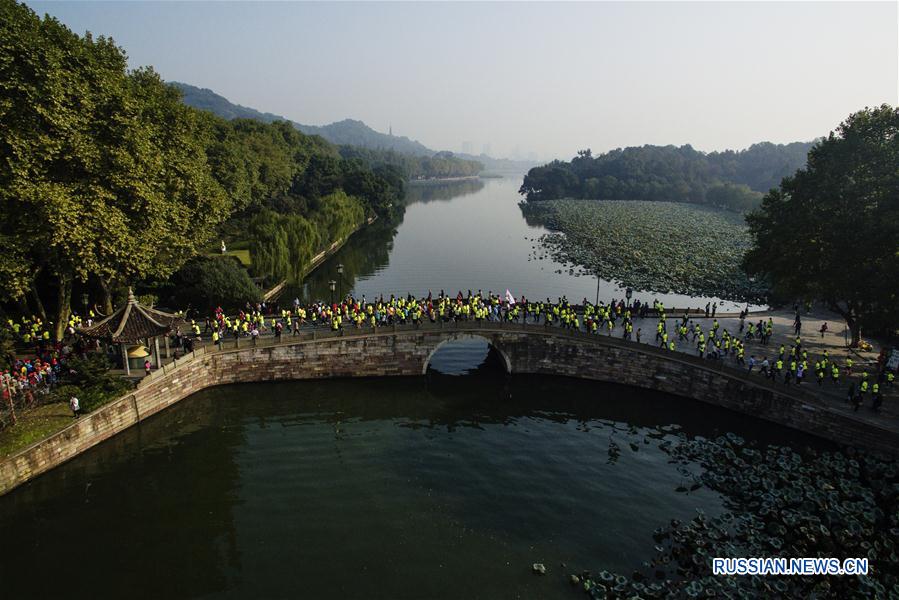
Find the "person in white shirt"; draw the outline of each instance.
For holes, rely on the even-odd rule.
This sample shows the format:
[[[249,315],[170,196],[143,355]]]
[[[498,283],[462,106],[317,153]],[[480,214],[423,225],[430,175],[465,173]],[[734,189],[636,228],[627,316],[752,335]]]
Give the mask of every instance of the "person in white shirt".
[[[76,396],[72,396],[69,401],[69,406],[73,413],[73,418],[77,418],[80,413],[80,404],[79,400]]]

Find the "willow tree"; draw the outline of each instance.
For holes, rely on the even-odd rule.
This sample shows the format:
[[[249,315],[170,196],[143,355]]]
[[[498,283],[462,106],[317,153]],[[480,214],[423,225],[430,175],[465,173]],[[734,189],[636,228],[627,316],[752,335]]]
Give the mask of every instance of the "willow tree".
[[[251,239],[250,251],[252,258],[252,268],[255,275],[275,279],[285,278],[290,271],[290,255],[287,236],[283,229],[281,217],[272,211],[263,208],[250,222],[248,232]]]
[[[178,93],[168,88],[152,70],[127,71],[126,54],[109,38],[76,35],[50,16],[41,19],[28,8],[10,0],[0,0],[0,83],[4,92],[0,107],[0,231],[13,253],[0,262],[0,274],[7,282],[2,291],[8,298],[20,298],[27,288],[40,300],[36,284],[40,277],[49,293],[43,300],[54,308],[55,335],[60,338],[70,315],[72,283],[95,277],[107,288],[111,280],[130,281],[148,276],[164,277],[182,265],[212,235],[214,226],[228,215],[228,199],[209,174],[193,111],[180,103]]]
[[[746,217],[755,243],[745,258],[745,266],[749,272],[767,276],[779,297],[822,301],[843,317],[852,333],[852,345],[858,345],[862,326],[887,333],[899,327],[899,205],[899,109],[883,106],[853,113],[833,132],[809,151],[807,167],[786,178],[764,198],[761,208]]]
[[[296,281],[301,281],[316,254],[316,248],[321,244],[321,234],[310,221],[298,215],[287,215],[282,218],[282,224],[289,253],[289,275]]]
[[[291,278],[295,281],[301,280],[315,255],[321,242],[320,234],[313,223],[299,215],[289,214],[282,215],[263,208],[250,222],[248,231],[251,241],[252,269],[256,275],[274,279]]]
[[[365,217],[365,209],[357,198],[348,195],[341,189],[321,198],[318,212],[313,215],[313,219],[320,233],[321,245],[326,246],[348,236],[361,225]]]

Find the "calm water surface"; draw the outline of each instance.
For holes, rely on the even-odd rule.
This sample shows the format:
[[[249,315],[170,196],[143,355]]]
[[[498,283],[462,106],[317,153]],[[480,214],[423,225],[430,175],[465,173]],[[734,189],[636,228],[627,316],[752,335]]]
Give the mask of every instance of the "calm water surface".
[[[779,428],[694,402],[613,385],[543,377],[506,377],[485,342],[474,339],[436,353],[428,377],[235,385],[205,390],[0,499],[0,577],[6,597],[480,598],[579,598],[564,578],[573,569],[612,569],[630,573],[652,554],[652,531],[673,518],[689,519],[698,508],[714,515],[722,511],[722,498],[705,487],[686,494],[675,489],[692,480],[657,447],[662,440],[732,431],[763,442],[795,439]],[[529,572],[534,561],[549,567],[545,578]]]
[[[522,295],[533,300],[567,296],[569,300],[596,299],[597,279],[590,275],[569,274],[570,267],[546,258],[541,261],[530,255],[539,244],[536,239],[549,231],[543,227],[527,223],[518,205],[522,198],[517,192],[522,178],[510,177],[502,179],[468,180],[441,184],[410,185],[407,195],[408,206],[400,224],[377,223],[355,234],[344,247],[307,278],[305,285],[287,290],[283,299],[330,300],[329,280],[339,281],[338,294],[351,292],[369,299],[379,296],[437,293],[442,289],[454,295],[461,290],[505,292],[508,288],[516,298]],[[713,298],[688,297],[676,294],[636,293],[633,297],[650,302],[656,297],[670,307],[699,307],[716,300],[727,309],[740,309],[741,305]],[[600,280],[600,299],[607,301],[624,298],[624,290],[613,282]],[[337,272],[338,263],[346,268],[342,277]]]

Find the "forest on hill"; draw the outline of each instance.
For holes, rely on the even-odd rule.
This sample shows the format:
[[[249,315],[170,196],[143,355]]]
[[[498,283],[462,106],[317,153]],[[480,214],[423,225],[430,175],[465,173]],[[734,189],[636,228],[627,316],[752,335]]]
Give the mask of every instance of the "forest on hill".
[[[596,156],[589,150],[581,150],[570,162],[557,161],[531,169],[525,177],[519,192],[531,201],[565,198],[645,200],[683,202],[714,206],[740,211],[751,210],[759,205],[764,193],[779,185],[780,181],[805,165],[808,152],[814,142],[799,142],[784,144],[761,142],[743,150],[703,153],[688,146],[643,146],[618,149]]]
[[[268,123],[284,120],[303,133],[320,136],[331,143],[341,147],[341,153],[360,159],[371,165],[390,165],[400,168],[405,179],[472,176],[484,169],[480,161],[457,157],[449,152],[436,152],[416,141],[404,136],[396,136],[376,131],[360,120],[346,119],[323,126],[304,125],[271,113],[267,113],[233,103],[211,90],[179,82],[170,82],[171,86],[182,91],[184,102],[192,107],[211,112],[225,119],[246,118]]]
[[[351,145],[374,149],[387,150],[418,156],[430,156],[436,153],[419,142],[404,136],[396,136],[379,132],[373,129],[361,120],[347,118],[336,122],[321,126],[303,125],[298,123],[298,128],[305,133],[319,135],[337,145]]]
[[[172,81],[167,83],[181,92],[183,102],[191,107],[210,112],[218,116],[228,120],[241,118],[257,120],[266,123],[271,123],[277,121],[290,121],[284,117],[272,113],[262,112],[253,108],[233,103],[222,96],[207,88],[202,88],[185,83]]]
[[[339,149],[341,156],[346,159],[357,159],[373,168],[384,166],[392,166],[397,168],[410,180],[476,176],[483,170],[483,166],[479,161],[461,159],[448,152],[440,152],[430,156],[418,156],[400,153],[392,150],[378,150],[354,146],[343,145]]]
[[[181,91],[184,103],[195,108],[211,112],[226,119],[244,118],[257,120],[267,123],[284,120],[300,131],[309,135],[318,135],[336,145],[351,145],[374,149],[388,150],[416,156],[430,156],[436,153],[419,142],[404,136],[395,136],[376,131],[360,120],[346,119],[323,126],[308,125],[296,122],[281,116],[233,103],[226,98],[207,88],[202,88],[181,82],[168,82],[172,86]]]

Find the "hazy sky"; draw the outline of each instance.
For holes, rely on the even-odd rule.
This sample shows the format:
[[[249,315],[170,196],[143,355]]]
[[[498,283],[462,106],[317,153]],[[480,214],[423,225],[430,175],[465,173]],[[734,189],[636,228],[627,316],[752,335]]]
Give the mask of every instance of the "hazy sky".
[[[488,143],[494,156],[535,153],[540,159],[572,156],[578,148],[590,147],[596,152],[627,145],[689,143],[701,150],[741,148],[757,141],[789,142],[823,136],[853,110],[884,103],[896,104],[899,93],[899,16],[896,2],[702,3],[394,3],[28,2],[39,15],[48,12],[76,31],[112,36],[127,52],[132,66],[152,65],[164,78],[209,88],[237,103],[313,125],[348,118],[359,118],[378,130],[412,137],[435,149],[461,150],[465,141],[477,153]]]

